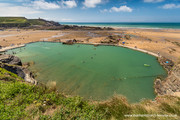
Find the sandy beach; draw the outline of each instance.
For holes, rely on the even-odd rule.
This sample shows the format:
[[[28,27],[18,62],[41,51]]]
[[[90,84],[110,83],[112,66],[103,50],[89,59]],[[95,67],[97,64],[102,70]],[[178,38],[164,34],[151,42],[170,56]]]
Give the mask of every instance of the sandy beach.
[[[163,56],[176,62],[179,60],[180,56],[180,45],[179,47],[180,41],[180,30],[166,29],[127,29],[123,28],[125,29],[118,29],[107,31],[108,30],[96,31],[88,31],[90,30],[85,31],[65,30],[55,30],[57,31],[49,30],[24,30],[10,29],[2,31],[0,31],[0,46],[5,47],[9,49],[14,46],[17,47],[19,46],[17,45],[21,45],[32,42],[43,41],[66,42],[64,41],[76,39],[77,40],[81,43],[96,44],[100,43],[105,40],[108,36],[113,35],[130,35],[132,39],[128,40],[124,38],[123,38],[115,45],[123,46],[136,49],[135,50],[143,51],[143,50],[147,51],[152,52],[152,55],[157,56],[158,52],[161,56]],[[124,45],[121,43],[125,42],[125,44]]]

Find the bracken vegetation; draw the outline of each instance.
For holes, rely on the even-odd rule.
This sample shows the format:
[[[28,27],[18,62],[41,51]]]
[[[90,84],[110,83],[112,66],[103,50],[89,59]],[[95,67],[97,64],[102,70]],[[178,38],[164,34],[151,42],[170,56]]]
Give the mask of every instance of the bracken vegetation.
[[[110,100],[102,102],[89,101],[77,96],[78,97],[68,97],[58,92],[51,87],[47,87],[42,85],[35,86],[27,83],[22,79],[16,75],[4,69],[0,68],[0,120],[9,120],[28,119],[51,120],[63,120],[70,119],[91,120],[114,119],[124,120],[123,119],[130,120],[150,120],[154,119],[161,120],[176,120],[180,119],[180,98],[172,96],[162,96],[156,97],[156,101],[147,100],[143,100],[139,103],[133,104],[129,104],[125,98],[121,96],[114,97]],[[159,117],[155,116],[147,117],[128,117],[124,115],[132,115],[132,114],[136,115],[139,114],[143,115],[144,114],[157,115],[155,114],[164,115],[175,115],[177,116],[165,117]]]

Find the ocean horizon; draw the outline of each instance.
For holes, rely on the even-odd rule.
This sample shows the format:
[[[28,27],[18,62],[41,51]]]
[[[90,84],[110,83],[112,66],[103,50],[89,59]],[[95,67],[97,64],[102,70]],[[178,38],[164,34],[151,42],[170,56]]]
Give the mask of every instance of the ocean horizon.
[[[60,22],[60,24],[67,25],[71,25],[86,26],[102,27],[107,27],[122,28],[135,28],[150,29],[180,29],[180,22],[176,23],[165,23],[155,22],[157,23],[153,22],[155,23],[151,22],[153,23],[147,22],[149,23],[141,22],[101,22],[103,23],[99,22]]]

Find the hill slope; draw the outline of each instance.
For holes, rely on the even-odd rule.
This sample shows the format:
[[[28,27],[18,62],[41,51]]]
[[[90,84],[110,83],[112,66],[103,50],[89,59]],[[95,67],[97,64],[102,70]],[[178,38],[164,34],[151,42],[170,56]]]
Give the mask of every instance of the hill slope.
[[[27,21],[28,20],[24,17],[0,17],[0,23],[3,24],[17,23],[26,23]]]
[[[45,20],[43,19],[28,19],[24,17],[0,17],[0,28],[14,28],[12,27],[19,28],[33,29],[42,30],[67,30],[65,29],[72,30],[113,30],[113,28],[106,27],[100,28],[102,27],[92,27],[84,26],[68,25],[62,25],[57,22]]]
[[[48,26],[59,26],[60,24],[56,22],[52,21],[48,21],[43,19],[28,19],[24,17],[0,17],[0,27],[27,27],[35,25]]]

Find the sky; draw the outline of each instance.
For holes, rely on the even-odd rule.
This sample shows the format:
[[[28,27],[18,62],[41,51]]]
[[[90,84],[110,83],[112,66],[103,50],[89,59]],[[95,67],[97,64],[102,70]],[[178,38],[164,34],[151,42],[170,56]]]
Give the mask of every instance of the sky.
[[[59,22],[180,22],[180,0],[0,0],[0,16],[23,16],[29,18],[43,18],[49,20],[53,20]]]

